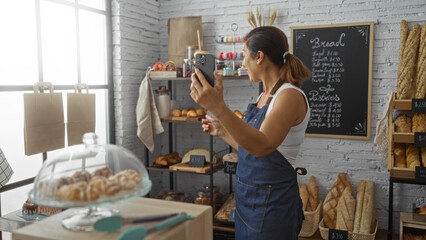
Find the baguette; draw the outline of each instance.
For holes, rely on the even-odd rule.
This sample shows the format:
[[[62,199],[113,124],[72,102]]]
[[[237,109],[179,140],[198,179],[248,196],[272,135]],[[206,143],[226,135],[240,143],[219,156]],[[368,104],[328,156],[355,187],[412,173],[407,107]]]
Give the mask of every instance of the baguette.
[[[419,51],[418,56],[416,75],[416,85],[415,98],[423,99],[426,95],[426,23],[425,23],[422,28],[420,39]]]
[[[401,88],[400,87],[402,78],[400,76],[403,69],[403,54],[405,45],[408,35],[408,25],[406,21],[405,20],[401,20],[400,27],[400,40],[399,57],[399,61],[397,79],[397,89]]]
[[[355,210],[355,204],[356,206],[355,200],[352,196],[352,194],[350,190],[351,189],[347,187],[344,191],[341,198],[340,199],[337,206],[336,229],[341,230],[352,232],[353,230]]]
[[[307,211],[314,211],[316,210],[319,203],[318,194],[318,187],[315,180],[314,176],[311,176],[307,186],[309,194],[309,198],[308,202]]]
[[[371,232],[372,224],[374,220],[373,217],[375,215],[374,196],[374,192],[368,191],[368,182],[367,182],[365,191],[363,208],[362,211],[362,215],[359,232],[363,234],[370,234]],[[374,182],[373,184],[373,189],[374,187]]]
[[[397,87],[397,99],[409,99],[413,91],[413,86],[415,82],[415,72],[416,68],[415,64],[417,59],[418,50],[420,39],[420,24],[415,24],[412,28],[408,35],[403,51],[403,55],[402,60],[403,61],[398,64],[402,64],[403,67],[400,73],[399,78],[397,83],[401,83]]]
[[[369,233],[374,230],[375,217],[374,198],[374,182],[366,180],[361,180],[357,187],[356,204],[354,225],[353,232],[358,233]]]
[[[411,144],[409,145],[408,145],[406,150],[407,166],[409,168],[415,169],[416,166],[420,166],[420,158],[419,160],[420,149]]]
[[[406,148],[404,143],[395,143],[393,152],[394,154],[394,165],[395,167],[406,168]]]
[[[336,220],[337,205],[340,198],[342,194],[346,187],[349,187],[351,192],[352,191],[352,187],[350,182],[346,180],[346,174],[344,173],[340,173],[333,184],[324,201],[323,210],[323,215],[324,223],[327,228],[335,228]]]
[[[303,203],[303,211],[307,210],[306,209],[309,198],[309,196],[308,189],[306,184],[303,184],[299,186],[299,193]]]

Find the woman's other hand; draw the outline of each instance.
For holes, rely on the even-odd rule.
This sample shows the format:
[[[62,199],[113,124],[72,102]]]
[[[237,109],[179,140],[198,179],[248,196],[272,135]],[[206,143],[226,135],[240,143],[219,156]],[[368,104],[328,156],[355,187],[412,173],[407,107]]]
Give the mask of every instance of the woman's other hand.
[[[220,122],[212,118],[211,116],[207,115],[206,114],[206,118],[203,118],[202,121],[202,127],[204,132],[208,133],[213,136],[223,137],[227,134],[225,129],[222,126]]]
[[[215,71],[214,75],[216,80],[216,86],[212,87],[205,78],[201,71],[197,68],[195,69],[196,73],[191,75],[191,84],[190,88],[191,92],[190,94],[193,100],[198,104],[212,112],[215,116],[222,111],[221,109],[226,106],[223,97],[223,79]]]

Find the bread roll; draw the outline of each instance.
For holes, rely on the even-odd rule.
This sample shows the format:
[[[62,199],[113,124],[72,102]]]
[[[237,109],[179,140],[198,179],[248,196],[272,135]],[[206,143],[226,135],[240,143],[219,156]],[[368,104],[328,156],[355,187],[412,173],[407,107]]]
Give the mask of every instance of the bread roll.
[[[416,147],[412,144],[409,144],[407,147],[406,152],[407,164],[407,168],[410,168],[415,169],[416,166],[420,166],[420,158],[419,156],[420,152],[420,148]]]
[[[339,230],[343,230],[351,232],[353,231],[354,220],[355,214],[355,207],[356,203],[354,198],[352,196],[352,192],[351,194],[350,188],[346,188],[343,193],[338,203],[337,208],[336,226],[335,228]]]
[[[394,154],[394,165],[395,167],[406,168],[406,148],[404,143],[395,143],[393,152]]]
[[[196,113],[198,117],[204,116],[205,114],[205,113],[204,109],[200,108],[201,109],[196,109]]]
[[[182,116],[186,117],[189,110],[187,109],[183,109],[181,113],[181,117]]]
[[[399,114],[401,115],[398,115],[394,122],[395,128],[395,132],[411,132],[412,126],[412,121],[410,117],[404,114]]]
[[[192,118],[197,117],[197,112],[196,114],[195,110],[189,110],[187,113],[187,117],[191,117]]]
[[[426,114],[424,113],[417,113],[413,116],[412,121],[412,128],[413,132],[426,132]]]
[[[319,203],[318,194],[318,187],[315,180],[314,176],[311,176],[307,186],[309,194],[309,198],[308,202],[307,211],[314,211],[316,210]]]
[[[182,114],[181,110],[177,109],[175,109],[174,111],[173,109],[172,115],[175,117],[181,117],[182,115]]]
[[[344,173],[340,173],[337,178],[333,184],[324,201],[323,208],[323,215],[324,223],[327,228],[335,228],[336,220],[336,214],[338,201],[339,201],[342,194],[346,187],[349,187],[352,192],[352,188],[350,183],[346,179],[346,174]]]
[[[301,184],[303,185],[299,185],[299,193],[303,203],[303,211],[307,210],[306,209],[309,198],[309,196],[308,189],[306,184]]]

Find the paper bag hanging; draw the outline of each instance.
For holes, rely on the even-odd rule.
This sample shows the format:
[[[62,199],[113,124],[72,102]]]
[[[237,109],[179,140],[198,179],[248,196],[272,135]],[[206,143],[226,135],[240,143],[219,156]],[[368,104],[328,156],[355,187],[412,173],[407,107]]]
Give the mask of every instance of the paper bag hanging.
[[[173,18],[168,19],[168,31],[169,35],[168,54],[169,59],[177,64],[177,66],[182,67],[185,59],[187,58],[187,45],[198,45],[198,41],[197,30],[199,30],[200,38],[202,43],[203,36],[202,23],[202,16],[189,16],[191,17]]]
[[[96,119],[95,115],[96,111],[95,104],[95,94],[88,94],[88,88],[86,84],[76,84],[74,87],[74,93],[67,93],[67,132],[68,146],[74,145],[82,143],[82,138],[85,133],[91,132],[95,132],[95,125]],[[77,93],[77,87],[81,87],[86,89],[86,93]]]
[[[24,93],[24,122],[25,154],[30,155],[55,150],[64,147],[65,137],[65,128],[63,107],[62,94],[60,93],[54,93],[52,84],[47,82],[42,82],[34,84],[34,93]],[[39,93],[39,87],[45,87],[49,89],[50,93]]]
[[[0,147],[0,188],[6,185],[7,183],[10,179],[13,174],[14,173]]]

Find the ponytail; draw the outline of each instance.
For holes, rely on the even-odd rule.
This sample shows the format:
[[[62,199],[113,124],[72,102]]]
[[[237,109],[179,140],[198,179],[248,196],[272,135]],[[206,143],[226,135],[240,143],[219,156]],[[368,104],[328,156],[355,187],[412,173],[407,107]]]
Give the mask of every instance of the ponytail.
[[[285,80],[298,87],[301,88],[303,82],[308,79],[310,78],[311,74],[310,70],[307,68],[299,58],[292,54],[287,54],[284,58],[284,63],[281,67],[280,72],[280,79]]]

